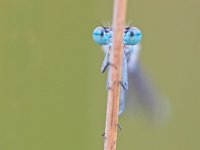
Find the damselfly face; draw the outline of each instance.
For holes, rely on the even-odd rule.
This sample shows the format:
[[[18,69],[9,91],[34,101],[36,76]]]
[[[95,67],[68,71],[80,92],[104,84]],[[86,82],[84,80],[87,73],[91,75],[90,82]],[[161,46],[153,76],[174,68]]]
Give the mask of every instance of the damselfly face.
[[[112,43],[112,28],[108,27],[97,27],[93,32],[93,38],[96,43],[102,45],[104,45]],[[135,45],[139,43],[141,41],[142,35],[141,31],[138,28],[134,27],[128,27],[124,28],[124,30],[123,41],[124,45]]]
[[[141,31],[137,28],[135,27],[127,27],[126,29],[125,27],[123,40],[125,45],[135,45],[137,44],[141,41],[142,35]]]
[[[106,27],[97,27],[93,32],[93,38],[96,43],[101,45],[105,45],[110,43],[111,41],[112,34],[111,29],[112,28]]]

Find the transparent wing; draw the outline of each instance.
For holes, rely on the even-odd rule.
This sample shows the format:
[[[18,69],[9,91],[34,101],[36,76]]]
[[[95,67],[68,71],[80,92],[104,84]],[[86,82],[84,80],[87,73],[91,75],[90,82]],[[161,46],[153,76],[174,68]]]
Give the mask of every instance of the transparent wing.
[[[128,64],[129,87],[129,89],[127,95],[128,102],[133,103],[132,105],[135,113],[139,109],[137,108],[144,110],[148,115],[148,116],[154,120],[159,121],[166,120],[168,117],[170,110],[169,101],[159,93],[153,85],[153,84],[148,75],[142,69],[139,63],[138,58],[139,53],[140,49],[140,46],[136,46],[133,52],[133,53],[130,54]]]

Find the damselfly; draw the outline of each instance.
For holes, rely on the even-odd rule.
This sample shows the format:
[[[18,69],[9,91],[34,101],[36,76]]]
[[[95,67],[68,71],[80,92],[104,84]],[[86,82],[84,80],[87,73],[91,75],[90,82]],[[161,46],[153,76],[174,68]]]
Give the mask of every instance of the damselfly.
[[[142,34],[140,30],[138,28],[129,26],[124,28],[123,39],[123,50],[122,71],[122,77],[120,82],[121,84],[120,102],[119,111],[119,116],[124,111],[125,107],[125,99],[127,91],[132,92],[132,89],[129,89],[128,82],[128,77],[129,79],[133,85],[135,93],[137,93],[137,96],[142,103],[146,105],[149,110],[153,111],[153,114],[158,113],[160,113],[163,108],[164,107],[160,105],[160,99],[161,97],[157,93],[152,86],[152,85],[146,75],[141,69],[139,62],[140,43],[142,38]],[[110,79],[109,68],[113,66],[111,65],[110,64],[110,53],[112,49],[112,39],[113,33],[112,28],[108,27],[101,26],[96,28],[95,28],[93,32],[93,38],[96,43],[100,45],[102,45],[105,55],[105,56],[101,69],[101,71],[103,74],[108,67],[107,90],[110,86]]]

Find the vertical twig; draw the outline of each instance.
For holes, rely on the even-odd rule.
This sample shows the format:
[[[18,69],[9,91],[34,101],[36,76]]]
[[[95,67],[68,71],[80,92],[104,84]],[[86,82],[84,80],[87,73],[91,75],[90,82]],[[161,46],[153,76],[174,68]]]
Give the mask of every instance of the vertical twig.
[[[105,137],[104,150],[116,150],[117,131],[118,117],[119,100],[120,94],[120,82],[121,78],[122,62],[122,52],[123,44],[122,42],[124,25],[125,21],[126,5],[126,0],[114,0],[113,25],[113,44],[111,54],[111,61],[112,67],[110,67],[110,72],[111,76],[110,81],[110,86],[111,86],[108,91],[107,107],[106,122],[105,133]]]

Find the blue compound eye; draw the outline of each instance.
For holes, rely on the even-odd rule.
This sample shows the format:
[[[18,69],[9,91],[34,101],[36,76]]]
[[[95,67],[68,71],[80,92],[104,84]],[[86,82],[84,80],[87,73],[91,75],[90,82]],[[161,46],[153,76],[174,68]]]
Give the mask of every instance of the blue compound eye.
[[[136,27],[132,27],[130,28],[125,28],[123,40],[124,42],[124,44],[129,45],[135,45],[139,43],[141,41],[142,35],[141,31],[137,28]]]
[[[107,29],[102,27],[98,27],[94,29],[93,34],[93,39],[96,43],[101,45],[108,44],[110,41],[110,39],[111,37],[110,38],[111,34],[110,36],[111,33],[105,30]]]

